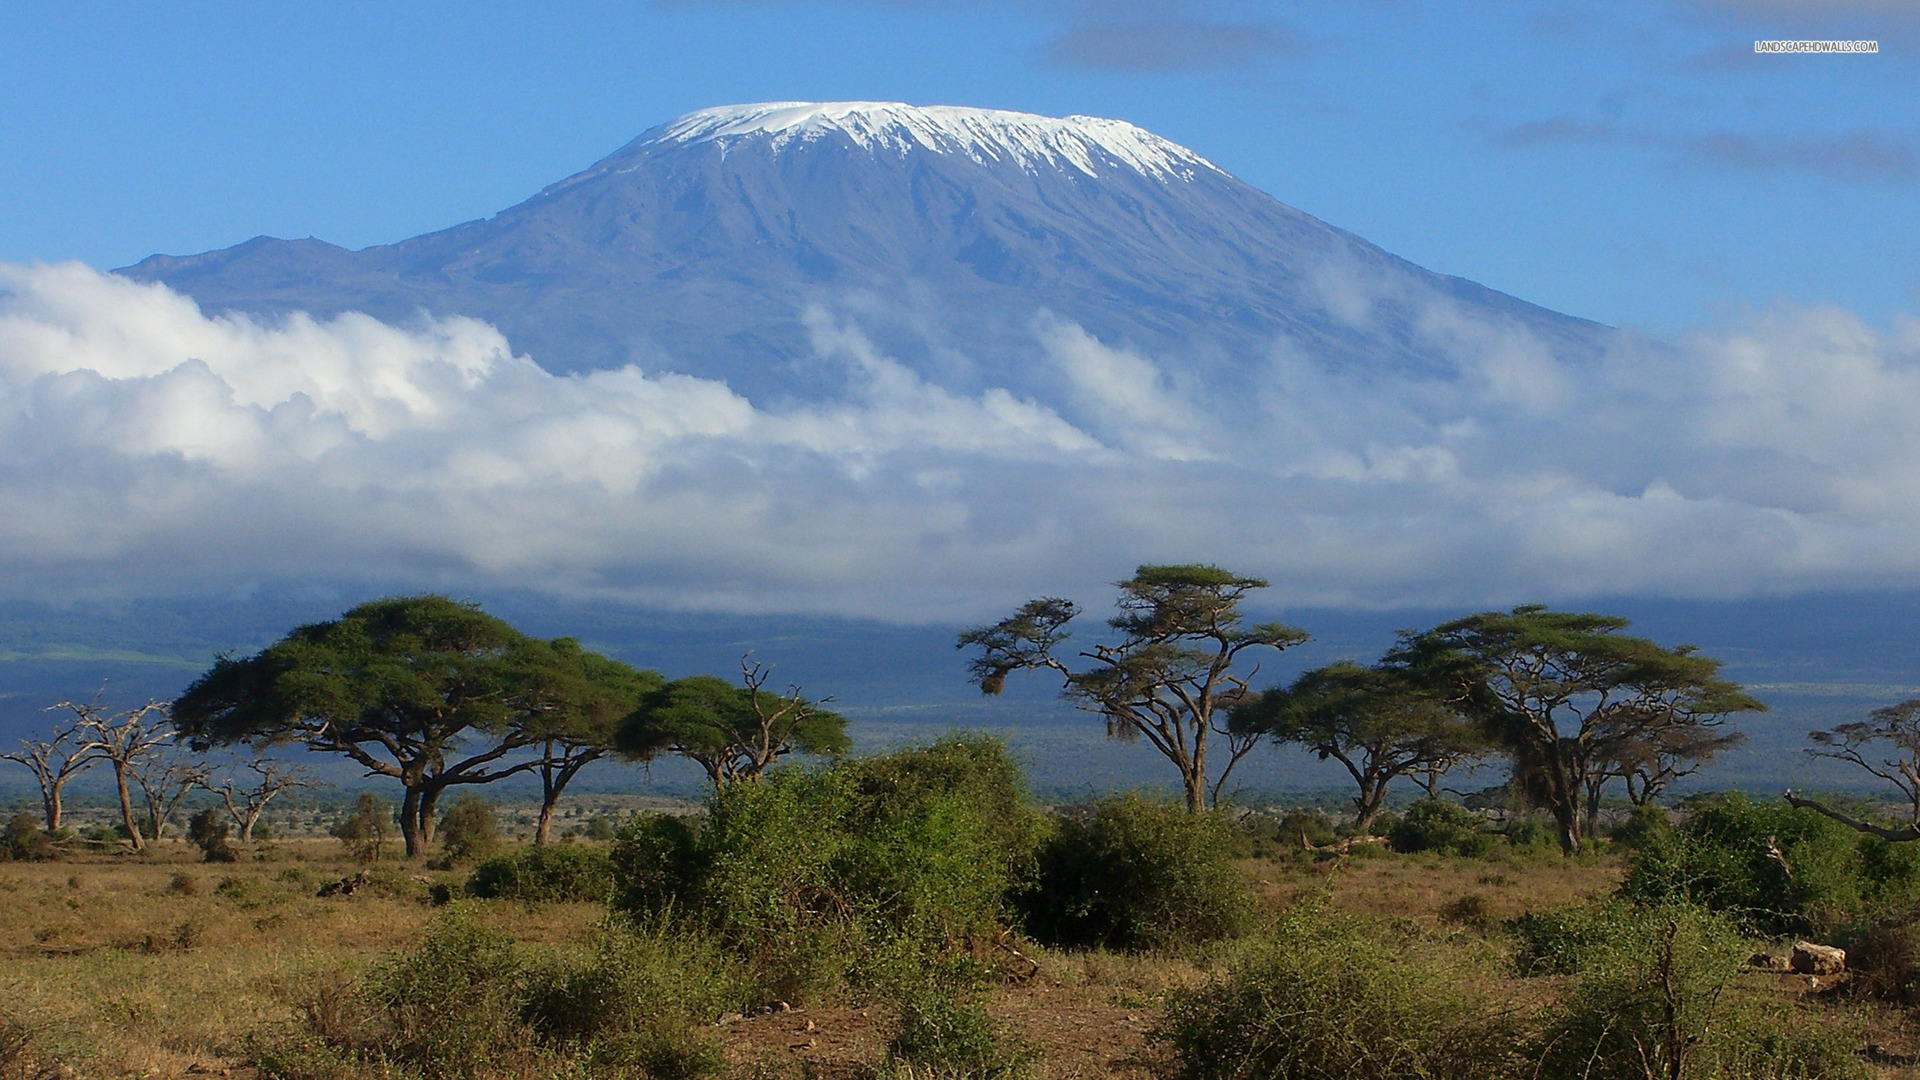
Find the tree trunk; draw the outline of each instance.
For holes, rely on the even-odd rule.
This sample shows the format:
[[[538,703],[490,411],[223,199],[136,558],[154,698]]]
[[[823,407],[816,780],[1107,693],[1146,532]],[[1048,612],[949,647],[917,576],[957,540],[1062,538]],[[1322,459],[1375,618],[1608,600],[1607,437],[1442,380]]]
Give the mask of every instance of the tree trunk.
[[[1208,729],[1205,718],[1196,717],[1194,746],[1192,756],[1183,775],[1188,813],[1202,814],[1207,808],[1206,735]]]
[[[548,844],[550,837],[551,822],[556,808],[557,799],[551,798],[544,801],[539,812],[534,840],[535,846],[544,846]]]
[[[1360,795],[1355,799],[1356,813],[1354,827],[1357,834],[1367,834],[1383,803],[1387,788],[1386,784],[1375,779],[1369,779],[1361,783]]]
[[[134,813],[129,786],[124,768],[115,762],[115,769],[117,792],[122,815],[122,822],[129,836],[129,842],[135,852],[144,850],[145,845]]]
[[[441,786],[423,788],[419,803],[419,819],[418,832],[420,839],[421,855],[431,848],[435,833],[437,816],[437,802],[445,788]]]
[[[424,847],[419,834],[419,810],[421,795],[419,787],[409,785],[405,790],[401,812],[399,816],[406,856],[411,859],[419,857],[423,853]]]
[[[1560,842],[1564,853],[1569,854],[1577,853],[1581,846],[1581,831],[1579,825],[1579,807],[1575,801],[1556,797],[1549,809],[1557,824]]]
[[[1206,789],[1206,781],[1204,773],[1197,767],[1191,765],[1183,771],[1183,780],[1186,808],[1189,813],[1197,814],[1204,813],[1207,808]]]
[[[265,807],[262,807],[260,811],[250,811],[244,815],[241,822],[240,836],[241,842],[251,843],[253,829]]]
[[[43,791],[43,807],[47,831],[50,836],[60,830],[63,820],[63,811],[61,786],[58,782]]]

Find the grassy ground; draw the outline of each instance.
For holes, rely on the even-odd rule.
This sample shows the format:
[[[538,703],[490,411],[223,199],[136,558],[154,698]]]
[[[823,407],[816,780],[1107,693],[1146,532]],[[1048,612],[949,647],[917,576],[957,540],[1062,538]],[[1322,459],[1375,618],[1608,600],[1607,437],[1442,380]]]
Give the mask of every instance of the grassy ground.
[[[3,1067],[14,1076],[135,1077],[246,1076],[247,1043],[293,1022],[296,996],[328,980],[344,980],[388,952],[414,943],[435,912],[426,899],[429,883],[457,878],[390,861],[380,869],[376,886],[347,897],[317,898],[317,887],[354,871],[332,841],[292,840],[264,846],[236,865],[212,866],[196,862],[197,851],[174,842],[144,856],[91,856],[55,863],[0,863],[0,1057],[9,1032],[31,1032],[32,1042]],[[1309,891],[1323,891],[1333,909],[1378,917],[1444,945],[1479,952],[1500,947],[1503,921],[1521,913],[1609,892],[1617,883],[1621,867],[1608,859],[1574,861],[1548,857],[1494,861],[1382,854],[1321,864],[1285,858],[1250,861],[1245,867],[1263,901],[1276,909]],[[1152,1075],[1145,1034],[1167,989],[1204,980],[1221,957],[1162,958],[1033,950],[1039,974],[996,991],[993,1015],[1035,1051],[1037,1075],[1058,1080]],[[833,1007],[768,1012],[734,1020],[718,1029],[733,1076],[866,1077],[880,1056],[886,1017],[880,1008]],[[598,906],[475,902],[474,918],[533,946],[564,946],[587,941],[604,912]],[[1916,1050],[1903,1013],[1873,1011],[1869,1036],[1895,1058]],[[1808,990],[1795,976],[1747,976],[1752,991],[1800,999]],[[1514,980],[1515,996],[1551,991],[1541,980]],[[1886,1066],[1884,1077],[1920,1076],[1920,1071]]]

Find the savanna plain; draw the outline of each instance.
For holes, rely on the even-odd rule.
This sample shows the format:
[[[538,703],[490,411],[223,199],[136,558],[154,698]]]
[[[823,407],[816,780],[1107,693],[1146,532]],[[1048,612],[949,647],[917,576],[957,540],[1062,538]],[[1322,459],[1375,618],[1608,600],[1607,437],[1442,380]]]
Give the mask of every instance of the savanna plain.
[[[435,859],[407,861],[350,807],[321,829],[256,842],[163,840],[134,855],[97,843],[21,852],[0,868],[0,1063],[7,1077],[851,1077],[1920,1077],[1912,1002],[1920,988],[1920,941],[1905,915],[1920,892],[1920,856],[1802,810],[1736,795],[1696,798],[1681,810],[1615,814],[1610,836],[1564,856],[1541,819],[1422,804],[1384,813],[1364,835],[1316,810],[1190,812],[1136,795],[1075,807],[1036,807],[998,743],[958,737],[923,747],[774,775],[684,807],[642,813],[534,847],[470,805]],[[1849,946],[1848,972],[1792,972],[1787,959],[1800,939]]]

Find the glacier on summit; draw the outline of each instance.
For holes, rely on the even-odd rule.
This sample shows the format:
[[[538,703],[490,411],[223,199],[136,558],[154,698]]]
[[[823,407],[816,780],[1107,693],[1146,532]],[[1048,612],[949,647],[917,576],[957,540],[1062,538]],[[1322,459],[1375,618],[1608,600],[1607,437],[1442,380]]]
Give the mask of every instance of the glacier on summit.
[[[854,102],[821,103],[783,102],[702,109],[671,122],[648,141],[712,142],[725,146],[753,135],[768,135],[776,152],[791,143],[843,135],[864,150],[888,149],[904,155],[915,145],[937,152],[960,153],[981,165],[1011,162],[1029,172],[1066,166],[1097,179],[1104,168],[1124,167],[1161,179],[1192,180],[1196,169],[1220,170],[1197,153],[1123,121],[1078,115],[1054,118],[1010,111],[946,106],[915,107],[900,103]]]

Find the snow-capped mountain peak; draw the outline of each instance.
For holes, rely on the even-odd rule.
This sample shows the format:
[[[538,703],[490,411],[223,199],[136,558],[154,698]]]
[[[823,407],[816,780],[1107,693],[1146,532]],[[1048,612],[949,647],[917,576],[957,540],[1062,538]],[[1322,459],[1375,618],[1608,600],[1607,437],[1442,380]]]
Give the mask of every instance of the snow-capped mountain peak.
[[[963,154],[980,164],[1009,163],[1031,173],[1046,168],[1071,168],[1094,178],[1109,169],[1127,168],[1161,180],[1192,180],[1197,170],[1221,171],[1195,152],[1123,121],[1076,115],[1061,119],[1011,111],[945,106],[918,106],[886,102],[777,102],[710,108],[690,113],[666,125],[646,141],[653,144],[711,142],[726,148],[749,139],[768,138],[776,151],[796,141],[811,141],[839,134],[869,152],[890,151],[904,155],[916,146],[937,152]]]

